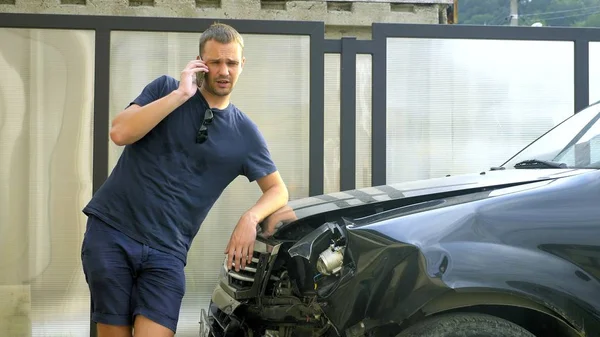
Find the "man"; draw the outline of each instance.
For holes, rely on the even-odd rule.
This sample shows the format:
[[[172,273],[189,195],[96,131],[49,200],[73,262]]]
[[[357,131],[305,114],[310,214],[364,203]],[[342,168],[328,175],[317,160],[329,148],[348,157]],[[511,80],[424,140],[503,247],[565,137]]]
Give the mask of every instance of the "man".
[[[209,210],[228,184],[240,175],[257,182],[263,192],[256,204],[243,214],[235,227],[225,251],[228,257],[228,267],[238,270],[251,260],[257,225],[266,217],[285,205],[288,199],[288,192],[272,160],[264,139],[255,124],[230,102],[230,96],[244,65],[242,37],[231,26],[215,23],[201,35],[198,58],[190,62],[181,73],[179,81],[164,75],[149,83],[132,103],[114,118],[110,132],[111,141],[120,146],[126,146],[114,170],[83,211],[88,217],[87,229],[82,245],[82,263],[93,302],[92,319],[96,322],[99,337],[119,337],[132,336],[132,327],[136,337],[154,337],[173,336],[176,330],[182,298],[185,291],[184,269],[189,248]]]

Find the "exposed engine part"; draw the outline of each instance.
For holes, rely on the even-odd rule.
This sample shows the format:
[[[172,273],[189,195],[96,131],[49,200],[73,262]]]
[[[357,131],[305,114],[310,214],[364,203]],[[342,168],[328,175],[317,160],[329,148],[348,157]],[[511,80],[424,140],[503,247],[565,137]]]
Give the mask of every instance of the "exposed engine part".
[[[274,289],[275,293],[274,295],[277,296],[291,296],[293,293],[292,285],[288,275],[287,271],[285,271],[279,277],[280,281],[276,283],[276,288]]]
[[[313,299],[304,299],[304,300],[291,296],[289,297],[265,298],[262,299],[263,306],[259,307],[248,307],[249,312],[257,315],[268,321],[275,322],[289,322],[291,321],[307,323],[315,323],[321,320],[322,316],[322,310],[319,303]]]
[[[357,337],[364,336],[366,332],[366,327],[365,323],[361,321],[357,324],[347,329],[346,334],[349,337]]]
[[[297,257],[303,258],[313,263],[313,252],[317,252],[326,249],[332,241],[337,244],[344,241],[344,232],[336,222],[327,222],[312,232],[296,242],[293,246],[288,249],[288,253],[292,258]]]
[[[264,336],[262,337],[278,337],[280,336],[279,331],[271,330],[266,330]]]
[[[326,323],[322,327],[295,325],[297,326],[288,325],[274,326],[264,331],[261,337],[317,337],[331,336],[327,333],[330,329],[332,324]]]
[[[343,251],[344,247],[335,247],[332,245],[320,254],[317,263],[317,269],[320,273],[324,275],[328,275],[337,274],[341,269],[343,262]]]

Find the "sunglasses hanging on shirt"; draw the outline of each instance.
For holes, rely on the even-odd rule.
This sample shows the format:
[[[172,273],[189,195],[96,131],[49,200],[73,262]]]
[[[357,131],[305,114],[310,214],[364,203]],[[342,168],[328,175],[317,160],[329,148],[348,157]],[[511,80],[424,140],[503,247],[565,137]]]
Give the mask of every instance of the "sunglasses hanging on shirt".
[[[206,107],[202,124],[198,130],[197,132],[196,139],[196,143],[201,144],[205,142],[208,138],[208,130],[207,126],[211,124],[214,118],[213,112],[212,110],[205,99],[200,92],[200,96],[202,101]]]
[[[205,142],[208,138],[208,130],[207,125],[210,125],[212,122],[214,117],[211,109],[207,109],[205,110],[204,119],[198,131],[196,137],[196,143],[201,144]]]

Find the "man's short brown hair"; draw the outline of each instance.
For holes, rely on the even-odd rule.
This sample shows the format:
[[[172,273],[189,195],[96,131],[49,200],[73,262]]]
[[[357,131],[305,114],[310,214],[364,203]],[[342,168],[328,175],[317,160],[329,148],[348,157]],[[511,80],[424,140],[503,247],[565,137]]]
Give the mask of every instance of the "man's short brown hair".
[[[203,50],[205,45],[208,41],[213,40],[220,43],[225,44],[233,42],[237,42],[243,50],[244,44],[242,36],[238,33],[236,29],[226,24],[220,23],[214,23],[206,30],[202,34],[200,38],[199,45],[199,55],[202,56]]]

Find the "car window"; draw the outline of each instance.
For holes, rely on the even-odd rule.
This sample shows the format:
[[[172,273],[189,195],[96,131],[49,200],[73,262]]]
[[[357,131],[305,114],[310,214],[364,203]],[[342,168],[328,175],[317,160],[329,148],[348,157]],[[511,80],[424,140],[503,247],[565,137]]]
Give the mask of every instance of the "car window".
[[[553,161],[566,163],[570,167],[597,167],[600,161],[600,121],[596,121],[591,127],[574,145],[568,147],[553,159]]]
[[[501,166],[509,169],[514,168],[515,164],[529,160],[540,160],[566,164],[569,168],[600,168],[600,104],[597,103],[567,119],[529,145],[508,161]]]

